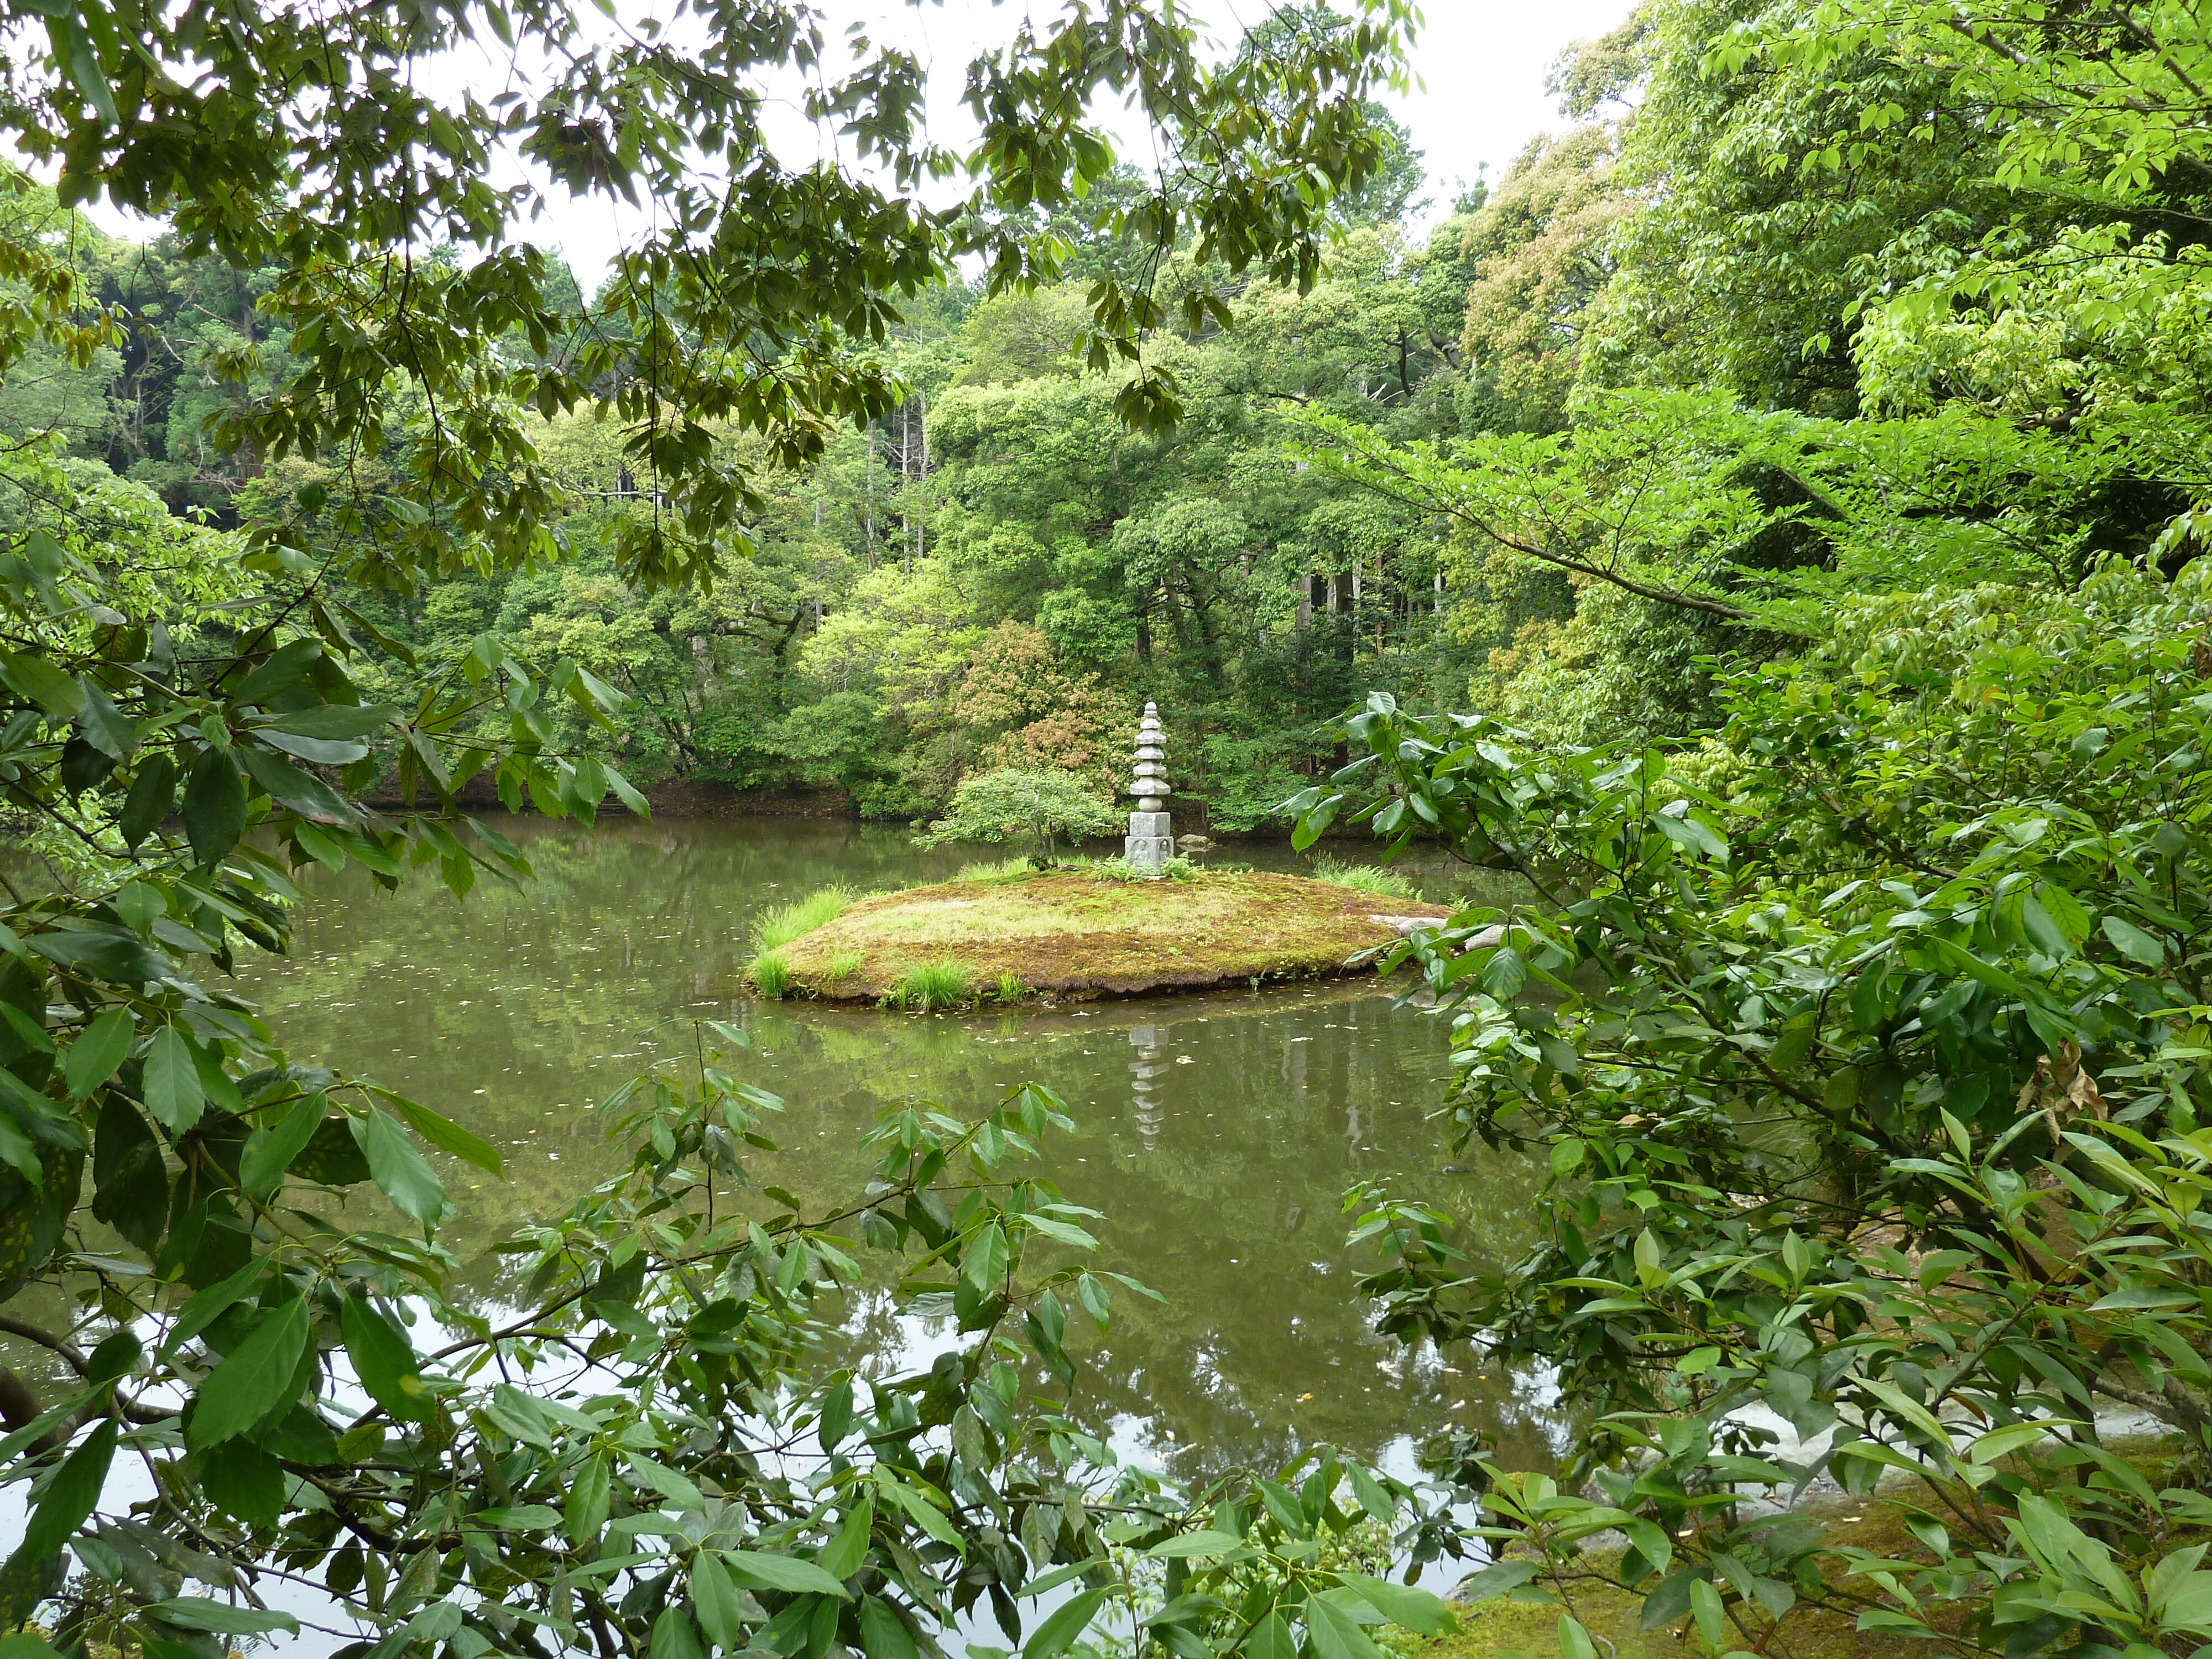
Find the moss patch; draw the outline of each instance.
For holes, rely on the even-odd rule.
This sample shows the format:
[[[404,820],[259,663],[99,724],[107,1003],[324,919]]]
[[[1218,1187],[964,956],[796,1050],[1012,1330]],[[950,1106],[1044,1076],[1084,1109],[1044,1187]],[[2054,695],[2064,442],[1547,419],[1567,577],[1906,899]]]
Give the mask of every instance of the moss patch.
[[[829,999],[880,999],[893,993],[910,969],[928,963],[958,962],[984,988],[1010,977],[1034,994],[1124,995],[1344,973],[1346,958],[1395,937],[1376,915],[1445,916],[1442,908],[1287,875],[1210,872],[1178,881],[1105,881],[1077,871],[959,880],[855,902],[830,920],[778,949],[793,989]]]

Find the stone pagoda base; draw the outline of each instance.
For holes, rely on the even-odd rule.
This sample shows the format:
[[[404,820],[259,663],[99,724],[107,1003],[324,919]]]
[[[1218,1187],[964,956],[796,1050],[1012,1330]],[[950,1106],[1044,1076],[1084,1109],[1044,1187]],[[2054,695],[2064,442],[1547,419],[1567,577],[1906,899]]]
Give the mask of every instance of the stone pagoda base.
[[[1161,873],[1166,862],[1175,856],[1175,843],[1170,824],[1170,814],[1165,811],[1133,811],[1129,816],[1129,834],[1125,842],[1125,856],[1132,869],[1156,876]]]

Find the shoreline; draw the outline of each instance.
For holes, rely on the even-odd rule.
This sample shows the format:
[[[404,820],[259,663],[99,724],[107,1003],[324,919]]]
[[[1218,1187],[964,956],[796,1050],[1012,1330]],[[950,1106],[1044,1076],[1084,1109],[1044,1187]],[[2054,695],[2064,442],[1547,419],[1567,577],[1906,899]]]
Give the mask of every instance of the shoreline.
[[[707,781],[676,779],[639,787],[654,817],[707,821],[744,818],[836,821],[882,829],[907,829],[913,820],[894,816],[867,817],[855,811],[850,793],[836,787],[817,790],[746,788]],[[1178,829],[1177,834],[1197,834],[1221,844],[1267,842],[1287,834],[1289,821],[1241,830],[1212,828],[1197,797],[1178,796],[1176,815],[1182,817],[1186,807],[1198,807],[1193,825]],[[456,805],[469,811],[506,811],[488,776],[479,774],[456,793]],[[397,791],[381,785],[364,803],[380,811],[407,810]],[[599,807],[599,815],[628,817],[634,814],[611,796]],[[1323,840],[1364,838],[1352,831],[1332,830]],[[538,816],[526,800],[521,815]],[[425,793],[417,795],[417,806],[434,797]]]

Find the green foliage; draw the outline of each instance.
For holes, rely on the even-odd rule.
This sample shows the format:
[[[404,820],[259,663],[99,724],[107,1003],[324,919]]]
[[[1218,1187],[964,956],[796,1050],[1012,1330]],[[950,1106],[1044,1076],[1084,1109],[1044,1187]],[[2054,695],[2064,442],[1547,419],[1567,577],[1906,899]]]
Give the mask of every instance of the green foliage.
[[[1002,973],[999,977],[996,988],[998,998],[1002,1004],[1011,1005],[1020,1001],[1024,994],[1024,988],[1018,977],[1011,973]]]
[[[1035,857],[1048,863],[1054,859],[1060,840],[1078,841],[1109,835],[1122,824],[1123,817],[1073,774],[1063,769],[1028,769],[1008,767],[963,780],[955,793],[949,811],[915,841],[917,846],[932,847],[970,841],[998,842],[1026,836],[1035,848]]]
[[[817,928],[843,911],[858,896],[850,887],[833,884],[817,890],[800,899],[764,909],[754,922],[753,940],[757,951],[771,951]]]
[[[909,967],[900,975],[891,998],[897,1006],[924,1012],[960,1006],[972,999],[975,975],[965,963],[948,959]]]
[[[842,982],[851,978],[861,967],[863,959],[860,952],[854,950],[843,950],[832,953],[824,968],[824,977],[832,982]]]
[[[1347,864],[1331,855],[1324,855],[1316,860],[1310,873],[1313,878],[1359,890],[1399,898],[1413,897],[1414,889],[1409,878],[1373,864]]]
[[[1180,882],[1193,881],[1203,872],[1195,861],[1180,855],[1168,859],[1158,866],[1132,865],[1124,855],[1087,860],[1081,868],[1092,879],[1114,883],[1125,883],[1163,878]]]
[[[786,962],[773,950],[763,950],[757,954],[747,969],[747,976],[761,995],[774,1000],[781,1000],[787,994],[790,984],[790,972]]]
[[[1540,747],[1480,715],[1419,720],[1379,697],[1343,730],[1362,759],[1299,802],[1302,839],[1333,822],[1366,822],[1392,849],[1434,836],[1471,864],[1516,871],[1535,896],[1510,914],[1476,908],[1395,954],[1417,961],[1454,1021],[1460,1139],[1534,1150],[1549,1162],[1539,1243],[1497,1276],[1468,1273],[1434,1211],[1371,1187],[1350,1200],[1387,1262],[1363,1280],[1389,1331],[1480,1339],[1494,1358],[1548,1363],[1586,1424],[1558,1481],[1489,1471],[1492,1536],[1534,1545],[1525,1577],[1566,1572],[1580,1541],[1604,1528],[1629,1536],[1619,1581],[1644,1596],[1646,1625],[1725,1619],[1760,1645],[1812,1602],[1856,1608],[1863,1630],[1964,1633],[1985,1646],[2202,1642],[2212,1602],[2175,1530],[2200,1524],[2212,1402],[2198,1281],[2212,1159],[2197,933],[2207,925],[2204,649],[2212,574],[2193,564],[2172,583],[2119,566],[2094,574],[2060,617],[2033,591],[1998,587],[1857,602],[1802,659],[1735,672],[1721,685],[1728,726],[1692,769],[1638,750]],[[1820,1472],[1863,1493],[1887,1472],[1919,1482],[1929,1519],[1905,1558],[1827,1548],[1819,1521],[1739,1510],[1736,1490],[1792,1488]],[[2158,1419],[2184,1452],[2175,1482],[2155,1490],[2101,1443],[2098,1414],[2124,1403]],[[1794,1447],[1737,1414],[1756,1404],[1791,1426]]]

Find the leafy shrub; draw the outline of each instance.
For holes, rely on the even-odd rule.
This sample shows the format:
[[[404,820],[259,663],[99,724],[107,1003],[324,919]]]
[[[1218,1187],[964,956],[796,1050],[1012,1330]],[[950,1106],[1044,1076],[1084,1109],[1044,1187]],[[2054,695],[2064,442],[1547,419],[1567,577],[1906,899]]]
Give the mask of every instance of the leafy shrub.
[[[781,1000],[787,994],[791,981],[790,970],[787,963],[773,951],[763,951],[754,958],[748,969],[748,976],[760,994],[773,1000]]]
[[[1310,872],[1312,878],[1358,890],[1390,897],[1408,898],[1415,896],[1412,882],[1401,874],[1371,864],[1349,865],[1331,855],[1325,855],[1316,860]]]
[[[1117,856],[1089,860],[1082,867],[1085,872],[1095,879],[1119,883],[1158,878],[1152,872],[1132,866],[1126,856]],[[1178,855],[1164,861],[1158,872],[1159,878],[1182,882],[1194,881],[1202,873],[1201,867],[1193,860]]]
[[[966,841],[996,842],[1027,838],[1037,856],[1048,861],[1055,857],[1058,842],[1110,835],[1125,819],[1075,773],[1060,769],[1028,769],[1007,767],[963,781],[956,789],[951,808],[927,833],[915,838],[917,847],[933,847]]]
[[[1305,845],[1332,818],[1367,819],[1396,847],[1434,824],[1468,863],[1517,869],[1547,899],[1516,909],[1504,939],[1473,946],[1491,911],[1407,945],[1455,1024],[1457,1139],[1540,1151],[1551,1168],[1533,1248],[1497,1276],[1468,1273],[1438,1211],[1376,1186],[1356,1194],[1386,1264],[1361,1280],[1393,1333],[1481,1343],[1492,1361],[1553,1365],[1579,1430],[1557,1481],[1460,1458],[1462,1489],[1483,1488],[1494,1535],[1532,1555],[1487,1569],[1483,1593],[1590,1571],[1583,1540],[1610,1528],[1630,1542],[1614,1576],[1654,1626],[1694,1618],[1707,1650],[1786,1648],[1793,1616],[1813,1605],[1856,1611],[1860,1628],[2013,1653],[2183,1653],[2212,1638],[2212,1579],[2185,1539],[2212,1519],[2212,1317],[2201,1289],[2212,1273],[2212,992],[2201,941],[2212,934],[2211,568],[2201,560],[2173,580],[2115,566],[2067,598],[2000,588],[1851,604],[1807,656],[1724,679],[1726,797],[1701,792],[1655,754],[1539,746],[1486,717],[1414,718],[1379,696],[1343,732],[1370,759],[1358,792],[1312,790],[1297,803]],[[1885,1474],[1918,1483],[1921,1509],[1890,1559],[1830,1546],[1817,1517],[1746,1515],[1733,1492],[1792,1489],[1820,1473],[1863,1495]],[[2120,1404],[2147,1412],[2170,1436],[2163,1488],[2100,1443],[2095,1419]],[[1824,1452],[1784,1455],[1746,1408],[1765,1407]]]
[[[858,896],[851,888],[835,884],[817,890],[800,899],[767,909],[754,920],[753,939],[757,950],[768,952],[785,945],[835,918]]]
[[[901,1006],[925,1012],[957,1006],[970,1000],[974,981],[974,972],[963,963],[950,959],[910,967],[901,975],[892,999]]]

